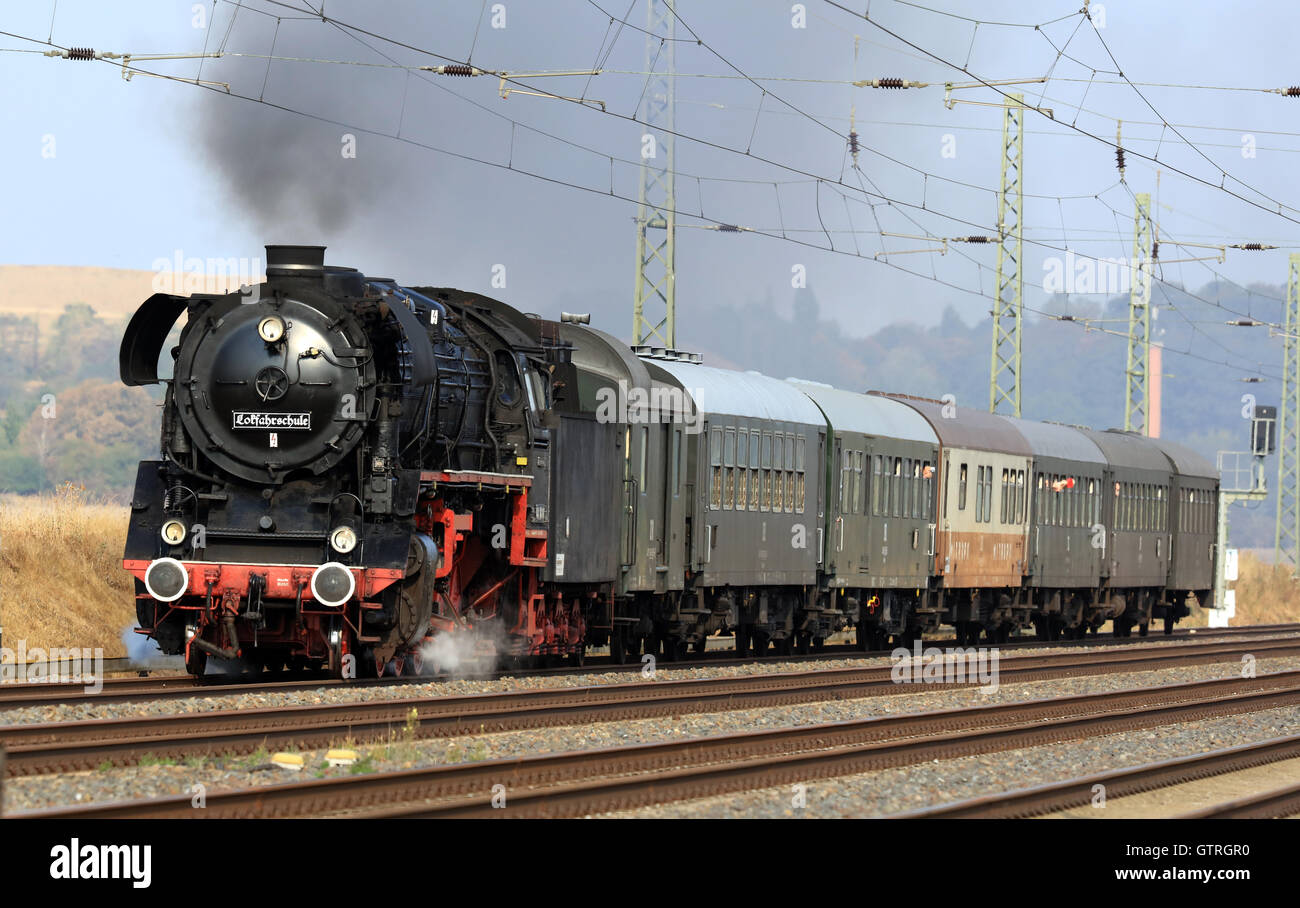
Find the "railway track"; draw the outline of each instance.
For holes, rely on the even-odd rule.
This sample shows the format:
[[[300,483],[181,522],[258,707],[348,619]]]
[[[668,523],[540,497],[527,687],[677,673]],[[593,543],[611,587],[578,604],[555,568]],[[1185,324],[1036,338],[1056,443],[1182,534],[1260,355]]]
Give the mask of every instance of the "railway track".
[[[1098,785],[1103,786],[1108,800],[1141,793],[1300,757],[1300,735],[1292,735],[1262,742],[1215,750],[1204,754],[1171,759],[1063,781],[921,808],[896,815],[901,818],[1026,818],[1044,815],[1087,805],[1093,798]],[[1300,786],[1184,814],[1184,818],[1284,816],[1300,812]]]
[[[409,735],[423,738],[486,733],[604,721],[624,721],[694,713],[747,709],[981,686],[978,678],[942,683],[898,683],[892,665],[828,670],[535,689],[449,697],[443,696],[203,712],[0,726],[0,741],[7,754],[7,774],[12,776],[91,769],[105,765],[130,765],[146,755],[177,760],[201,754],[239,754],[267,748],[321,748],[349,739],[359,742],[380,741],[409,726]],[[1258,659],[1300,654],[1300,639],[1262,641],[1237,641],[1092,653],[1069,651],[1001,659],[996,680],[1003,684],[1234,661],[1247,651]]]
[[[63,683],[0,684],[0,711],[36,706],[56,704],[130,702],[140,700],[153,701],[300,690],[405,686],[438,680],[438,676],[367,679],[341,681],[320,676],[266,681],[257,679],[228,682],[174,675],[162,677],[105,678],[100,693],[87,692],[82,684]],[[1206,630],[1198,628],[1195,636],[1183,631],[1169,637],[1133,638],[1092,637],[1081,640],[1046,643],[1032,639],[998,645],[1000,652],[1029,648],[1049,648],[1067,651],[1114,645],[1140,647],[1163,641],[1190,641],[1263,638],[1282,633],[1300,633],[1300,623]],[[890,650],[864,652],[848,645],[826,647],[823,652],[808,655],[739,659],[726,655],[726,651],[684,661],[659,664],[675,670],[703,667],[719,667],[777,661],[796,664],[833,658],[877,658],[889,654]],[[482,678],[527,677],[600,673],[640,673],[642,664],[619,665],[602,656],[593,656],[586,666],[487,673]],[[954,640],[925,641],[926,646],[946,647],[956,645]]]
[[[195,811],[189,795],[14,812],[10,818],[80,818],[173,817],[234,818],[340,815],[376,817],[563,817],[586,816],[662,803],[1053,743],[1300,704],[1300,672],[1284,672],[1251,679],[1227,679],[918,714],[909,714],[696,739],[271,785],[207,794],[204,809]]]
[[[1182,815],[1179,819],[1268,819],[1292,817],[1300,814],[1300,785],[1293,785],[1234,800]]]

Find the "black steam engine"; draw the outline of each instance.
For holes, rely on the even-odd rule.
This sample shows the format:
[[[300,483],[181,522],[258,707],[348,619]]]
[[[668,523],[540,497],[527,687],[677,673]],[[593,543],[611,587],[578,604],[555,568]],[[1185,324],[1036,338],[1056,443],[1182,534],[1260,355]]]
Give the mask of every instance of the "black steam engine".
[[[531,322],[488,298],[435,288],[410,288],[323,263],[323,246],[267,246],[267,282],[225,295],[153,295],[134,313],[121,346],[121,376],[129,386],[159,382],[159,358],[175,363],[166,385],[159,460],[139,464],[124,564],[136,577],[139,631],[153,637],[165,653],[185,653],[188,669],[201,674],[209,656],[269,668],[310,666],[366,672],[420,665],[422,643],[435,629],[471,629],[488,620],[507,620],[512,634],[505,647],[524,654],[535,650],[528,609],[538,585],[526,569],[545,563],[545,505],[533,495],[536,455],[548,446],[540,415],[551,395],[546,353]],[[168,358],[161,351],[182,312],[188,317]]]

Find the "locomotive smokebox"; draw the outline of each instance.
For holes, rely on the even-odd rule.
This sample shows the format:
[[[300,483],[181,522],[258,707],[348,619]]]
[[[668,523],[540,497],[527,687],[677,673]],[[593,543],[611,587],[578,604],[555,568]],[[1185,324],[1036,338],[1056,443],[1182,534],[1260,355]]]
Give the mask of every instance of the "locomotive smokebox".
[[[268,278],[281,277],[319,278],[324,276],[324,260],[325,246],[297,245],[267,245],[265,249],[266,253],[266,273]]]

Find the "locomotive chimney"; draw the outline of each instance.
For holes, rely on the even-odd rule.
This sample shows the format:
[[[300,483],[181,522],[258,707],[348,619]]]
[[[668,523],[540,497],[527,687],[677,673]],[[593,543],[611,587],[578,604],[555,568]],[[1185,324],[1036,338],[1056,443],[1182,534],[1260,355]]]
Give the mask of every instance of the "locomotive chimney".
[[[287,245],[267,245],[265,249],[266,253],[266,273],[268,278],[278,277],[323,278],[325,246]]]

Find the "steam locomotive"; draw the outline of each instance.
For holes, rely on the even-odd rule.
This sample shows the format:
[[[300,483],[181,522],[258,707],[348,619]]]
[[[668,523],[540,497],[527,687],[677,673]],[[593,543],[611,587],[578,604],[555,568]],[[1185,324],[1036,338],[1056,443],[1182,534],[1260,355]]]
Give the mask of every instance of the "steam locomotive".
[[[267,246],[267,282],[227,294],[153,295],[132,316],[119,351],[124,384],[165,384],[159,458],[139,464],[123,560],[135,580],[139,631],[202,675],[210,658],[259,670],[324,669],[337,676],[425,673],[440,641],[462,641],[487,659],[582,662],[588,647],[607,645],[617,661],[653,651],[675,660],[719,630],[732,629],[740,653],[807,651],[850,626],[864,647],[909,640],[946,622],[969,642],[1033,626],[1044,637],[1082,634],[1111,619],[1120,635],[1163,618],[1166,631],[1211,589],[1217,474],[1202,458],[1177,445],[1133,435],[1009,419],[938,402],[710,368],[691,353],[627,345],[571,316],[549,321],[481,295],[446,288],[410,287],[325,263],[323,246]],[[187,316],[168,357],[163,351],[182,313]]]

